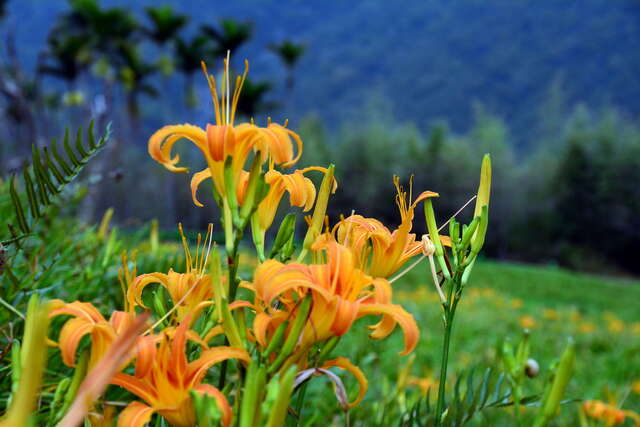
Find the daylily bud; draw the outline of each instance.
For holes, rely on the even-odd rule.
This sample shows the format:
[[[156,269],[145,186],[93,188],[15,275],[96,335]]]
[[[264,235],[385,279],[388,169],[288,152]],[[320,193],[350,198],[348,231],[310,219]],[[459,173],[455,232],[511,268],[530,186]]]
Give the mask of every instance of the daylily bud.
[[[264,183],[264,179],[262,173],[262,166],[260,160],[260,152],[256,152],[254,156],[250,171],[246,192],[240,213],[240,218],[246,225],[246,222],[254,211],[264,196],[262,189]]]
[[[428,235],[429,234],[423,234],[422,237],[422,251],[423,255],[427,257],[432,256],[435,252],[436,251],[436,247],[430,239]]]
[[[303,298],[295,318],[293,325],[286,339],[278,356],[271,365],[268,370],[269,375],[270,374],[277,371],[286,359],[293,351],[299,339],[307,320],[312,303],[312,295],[308,295]]]
[[[303,245],[303,254],[305,254],[322,231],[322,227],[326,213],[329,197],[332,192],[335,191],[335,184],[334,175],[335,165],[330,165],[327,169],[327,170],[321,184],[309,229],[305,237]]]
[[[491,177],[492,173],[491,166],[491,159],[489,154],[485,154],[482,161],[480,178],[480,182],[478,190],[474,212],[474,217],[480,216],[482,211],[482,206],[489,206],[491,183]]]
[[[545,394],[545,399],[536,418],[534,426],[543,426],[557,414],[561,401],[569,381],[573,373],[573,369],[576,355],[574,341],[570,339],[562,355],[555,372],[553,382],[548,385]]]
[[[529,358],[526,363],[525,368],[525,373],[529,378],[533,378],[538,376],[540,370],[538,362],[535,359]]]
[[[240,427],[249,427],[261,424],[259,419],[260,417],[260,405],[257,403],[262,400],[263,390],[265,385],[266,373],[266,368],[255,363],[251,363],[248,368],[245,381],[242,398],[240,414]]]
[[[488,226],[488,208],[485,204],[481,210],[480,222],[472,239],[471,244],[471,250],[473,254],[477,255],[481,249],[484,244],[486,233]]]
[[[274,258],[283,248],[294,236],[295,227],[297,218],[295,214],[289,213],[283,220],[278,231],[275,239],[270,253],[269,258]]]
[[[155,218],[151,220],[150,227],[150,234],[149,241],[152,255],[156,253],[159,247],[159,225],[158,220]]]
[[[101,240],[105,240],[110,223],[110,222],[114,212],[113,208],[108,208],[105,212],[101,221],[100,224],[98,231],[98,238]]]
[[[427,198],[424,203],[424,213],[429,233],[429,237],[435,246],[435,254],[443,274],[446,279],[450,279],[450,273],[444,258],[444,250],[440,238],[434,212],[431,198]]]
[[[33,294],[28,304],[24,337],[19,359],[20,373],[17,390],[14,390],[9,408],[4,419],[5,425],[14,426],[27,425],[29,417],[36,407],[38,394],[42,381],[42,376],[45,365],[46,347],[46,336],[49,323],[49,304],[40,304],[37,295]]]
[[[279,381],[278,388],[278,393],[274,404],[269,412],[269,418],[266,427],[275,427],[284,425],[291,396],[294,387],[294,383],[297,371],[297,367],[294,365],[289,368],[280,381],[277,375],[272,379],[272,383]]]
[[[263,357],[267,357],[277,348],[281,346],[284,338],[284,335],[289,324],[289,322],[285,320],[279,326],[276,330],[268,344],[263,354]]]

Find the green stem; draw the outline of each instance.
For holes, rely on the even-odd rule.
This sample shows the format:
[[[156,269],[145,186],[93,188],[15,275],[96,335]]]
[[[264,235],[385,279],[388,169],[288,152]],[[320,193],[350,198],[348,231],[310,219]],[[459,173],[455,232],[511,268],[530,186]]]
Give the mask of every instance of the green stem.
[[[443,341],[441,368],[438,395],[438,399],[436,409],[436,414],[435,427],[440,426],[443,413],[445,409],[445,394],[450,343],[456,309],[461,296],[460,274],[455,274],[448,282],[448,294],[447,303],[443,305],[445,314],[444,312],[445,331]]]
[[[444,410],[445,400],[445,392],[447,373],[448,362],[450,343],[452,328],[452,323],[455,311],[448,307],[445,312],[445,331],[443,344],[441,368],[439,384],[438,399],[436,409],[436,416],[435,425],[439,426],[441,423],[442,414]]]
[[[309,380],[307,380],[301,387],[296,404],[296,411],[298,416],[296,421],[296,425],[300,425],[300,424],[302,420],[302,408],[306,392],[307,387]]]
[[[233,244],[227,253],[228,274],[229,294],[228,303],[235,301],[237,290],[237,279],[238,263],[239,259],[238,252],[239,243],[242,235],[242,230],[236,230],[236,236],[233,240]],[[223,389],[225,385],[228,362],[228,359],[222,362],[218,388]],[[228,338],[225,338],[225,345],[229,344]]]

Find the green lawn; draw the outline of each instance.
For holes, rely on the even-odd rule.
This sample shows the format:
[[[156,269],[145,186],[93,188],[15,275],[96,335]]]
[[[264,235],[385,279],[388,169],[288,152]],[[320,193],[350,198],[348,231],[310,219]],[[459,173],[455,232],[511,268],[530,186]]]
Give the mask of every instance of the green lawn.
[[[640,282],[582,275],[555,268],[484,261],[476,266],[458,311],[452,346],[450,378],[455,380],[456,372],[473,366],[484,367],[495,365],[497,343],[508,338],[515,342],[520,339],[524,325],[531,328],[531,356],[540,363],[541,372],[539,377],[529,381],[525,387],[529,395],[540,392],[550,365],[561,353],[570,336],[577,342],[577,360],[575,373],[566,397],[607,400],[607,386],[613,397],[619,401],[627,395],[623,408],[640,410],[640,396],[630,391],[631,383],[640,379]],[[433,285],[427,274],[427,263],[423,263],[395,284],[395,300],[415,316],[421,329],[421,338],[410,374],[415,377],[437,379],[442,336],[441,311]],[[367,413],[376,410],[376,404],[393,389],[400,369],[407,365],[409,358],[396,355],[402,348],[402,334],[398,329],[389,340],[381,342],[368,340],[365,328],[374,319],[362,319],[335,351],[336,355],[347,354],[361,367],[369,379],[370,388],[364,403],[356,412],[358,419],[366,419]],[[577,424],[578,404],[564,406],[560,426]],[[489,418],[478,418],[477,423],[499,422],[501,410],[487,410]],[[346,379],[351,394],[355,394],[356,382]]]

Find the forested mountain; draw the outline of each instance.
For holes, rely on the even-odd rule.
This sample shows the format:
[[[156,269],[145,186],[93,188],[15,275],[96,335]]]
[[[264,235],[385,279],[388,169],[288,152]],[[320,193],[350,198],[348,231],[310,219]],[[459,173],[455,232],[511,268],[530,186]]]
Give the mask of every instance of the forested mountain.
[[[454,129],[464,131],[469,127],[473,103],[481,103],[492,113],[502,116],[513,129],[524,135],[520,140],[526,142],[526,134],[553,82],[562,90],[564,103],[584,103],[592,107],[614,106],[633,116],[640,113],[640,13],[640,2],[633,0],[606,1],[602,0],[567,1],[563,0],[519,1],[507,0],[428,1],[418,0],[398,2],[366,1],[240,0],[231,2],[192,1],[165,1],[178,11],[191,15],[196,22],[213,22],[224,16],[254,21],[256,37],[235,56],[250,57],[254,76],[269,78],[280,83],[274,94],[282,106],[278,115],[286,115],[294,120],[314,112],[330,123],[364,119],[365,106],[375,100],[382,100],[399,119],[425,124],[435,119],[446,119]],[[43,44],[53,16],[68,8],[66,0],[9,0],[7,25],[15,34],[23,56],[33,58]],[[265,43],[275,42],[288,37],[304,42],[308,47],[298,66],[292,99],[281,102],[287,97],[278,75],[284,73],[277,58],[264,49]],[[158,3],[146,0],[135,3],[135,9]],[[122,6],[132,3],[113,0],[104,4]]]

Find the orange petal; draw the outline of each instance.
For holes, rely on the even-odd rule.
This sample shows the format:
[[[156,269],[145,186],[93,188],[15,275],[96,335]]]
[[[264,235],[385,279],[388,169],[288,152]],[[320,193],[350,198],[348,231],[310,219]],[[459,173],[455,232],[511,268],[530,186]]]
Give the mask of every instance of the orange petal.
[[[206,132],[199,127],[188,124],[182,125],[173,125],[165,126],[154,133],[150,138],[148,144],[148,151],[151,157],[171,171],[176,172],[185,172],[189,169],[183,167],[181,168],[175,167],[180,158],[177,154],[173,159],[170,155],[173,144],[180,139],[184,138],[191,141],[207,156],[206,136]]]
[[[219,389],[211,385],[207,384],[200,384],[193,389],[196,391],[205,394],[209,395],[215,399],[222,414],[222,425],[226,427],[231,425],[232,417],[232,411],[230,406],[226,398]]]
[[[64,325],[60,333],[59,341],[59,345],[61,352],[62,359],[65,365],[72,367],[75,366],[75,354],[79,343],[83,336],[91,332],[95,325],[82,318],[74,318],[68,320]]]
[[[405,349],[399,354],[406,355],[413,351],[419,339],[419,330],[414,318],[399,305],[383,304],[361,304],[359,310],[359,317],[371,314],[385,314],[390,316],[402,327],[404,334],[404,339]],[[375,330],[371,338],[378,339],[383,338],[389,334],[392,330],[384,330],[377,334]]]
[[[245,350],[226,346],[219,346],[203,351],[199,358],[188,365],[185,380],[185,385],[187,389],[193,388],[195,386],[200,382],[210,367],[215,364],[228,359],[239,359],[247,362],[250,360],[250,356]]]
[[[69,410],[59,425],[62,427],[78,426],[89,410],[93,403],[104,391],[107,386],[114,376],[114,374],[125,361],[134,346],[137,337],[141,334],[145,327],[149,316],[148,313],[144,313],[138,316],[130,326],[120,334],[110,347],[108,351],[96,366],[90,370],[80,386],[77,394]]]
[[[338,357],[338,358],[324,362],[321,368],[328,368],[334,366],[346,370],[351,373],[355,376],[359,384],[359,389],[358,396],[353,402],[349,404],[349,407],[352,408],[360,404],[364,397],[367,391],[368,387],[368,382],[362,371],[356,366],[351,363],[349,359],[342,357]]]
[[[138,377],[145,377],[151,369],[157,353],[156,344],[160,338],[159,336],[152,335],[148,335],[143,337],[139,337],[136,343],[136,354],[135,375]]]
[[[126,374],[120,373],[116,373],[111,380],[111,384],[119,386],[123,388],[142,399],[150,403],[154,402],[156,398],[154,389],[136,377]]]
[[[117,427],[143,427],[149,422],[154,412],[154,409],[140,402],[132,402],[119,414]]]
[[[267,346],[266,337],[269,325],[273,319],[265,312],[261,312],[256,315],[254,321],[253,326],[253,330],[256,340],[263,348]]]
[[[90,303],[86,303],[77,301],[70,303],[65,303],[60,300],[52,300],[53,307],[57,307],[50,312],[50,318],[56,316],[65,314],[82,318],[84,318],[90,321],[95,322],[105,321],[105,320],[101,313]]]
[[[203,205],[197,198],[197,190],[200,184],[205,180],[211,178],[211,172],[209,168],[203,170],[194,174],[191,180],[190,186],[191,186],[192,199],[195,205],[199,207],[203,207]]]
[[[127,290],[127,296],[128,304],[132,307],[139,306],[145,309],[147,309],[141,298],[143,289],[148,285],[154,283],[158,283],[168,289],[169,276],[162,273],[149,273],[137,276],[130,285]]]

